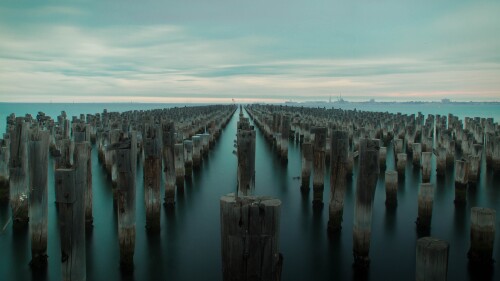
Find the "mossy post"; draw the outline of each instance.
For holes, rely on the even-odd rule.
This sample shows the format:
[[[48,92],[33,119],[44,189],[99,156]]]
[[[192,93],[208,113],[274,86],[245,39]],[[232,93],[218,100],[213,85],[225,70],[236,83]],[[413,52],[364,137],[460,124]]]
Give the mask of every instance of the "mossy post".
[[[29,213],[30,221],[29,225],[31,241],[31,247],[32,259],[30,265],[35,268],[44,268],[47,264],[47,238],[48,216],[48,193],[47,189],[48,181],[48,161],[49,139],[49,132],[40,130],[37,126],[30,131],[29,138],[29,164],[30,168],[29,179]]]
[[[371,232],[372,210],[376,184],[377,185],[379,170],[379,147],[380,141],[377,139],[360,139],[359,169],[357,178],[356,193],[354,216],[353,237],[353,247],[354,265],[359,268],[366,268],[369,264],[369,253]]]
[[[344,202],[346,186],[347,161],[349,142],[348,131],[332,131],[331,145],[330,170],[330,190],[329,211],[328,232],[333,233],[341,230],[342,226]]]

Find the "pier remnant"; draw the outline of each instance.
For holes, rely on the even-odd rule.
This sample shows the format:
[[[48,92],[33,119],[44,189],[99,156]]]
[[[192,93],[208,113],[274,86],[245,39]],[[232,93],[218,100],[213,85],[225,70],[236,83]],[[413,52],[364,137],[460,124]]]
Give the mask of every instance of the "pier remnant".
[[[8,134],[4,134],[3,139],[0,139],[0,202],[8,202],[10,193],[9,188],[9,172],[10,150],[10,140]]]
[[[29,185],[28,140],[28,128],[29,124],[25,122],[24,117],[17,117],[15,120],[15,124],[10,132],[11,141],[10,146],[10,156],[9,169],[10,204],[11,206],[14,225],[27,225],[29,220],[29,204],[28,200],[29,192]]]
[[[159,127],[150,125],[146,125],[145,134],[143,141],[144,147],[143,151],[144,155],[143,177],[144,183],[144,191],[146,214],[146,229],[151,232],[156,232],[160,230],[161,204],[161,199],[160,188],[161,182],[162,154],[161,152],[162,146]]]
[[[327,129],[324,127],[316,127],[311,130],[314,134],[313,153],[313,172],[314,170],[313,178],[313,208],[322,208],[323,204],[323,197],[325,170],[325,157],[326,141],[326,137]]]
[[[379,145],[380,141],[377,139],[360,139],[359,169],[357,179],[354,217],[353,236],[353,247],[354,265],[359,268],[366,268],[369,264],[369,253],[371,232],[372,210],[376,184],[378,179],[379,169]]]
[[[41,130],[36,126],[29,133],[29,185],[29,214],[30,220],[29,225],[31,241],[31,247],[32,259],[30,265],[36,268],[41,268],[47,266],[47,244],[48,200],[48,193],[47,189],[48,181],[48,161],[49,139],[49,132],[45,130]]]
[[[449,251],[449,245],[446,241],[431,237],[424,237],[417,240],[416,253],[416,280],[419,281],[436,280],[434,281],[443,280],[447,280],[448,261]]]
[[[422,182],[425,183],[426,183],[430,182],[432,165],[431,166],[432,154],[431,152],[422,152],[421,162],[422,164]]]
[[[431,226],[432,214],[433,207],[434,189],[432,183],[421,183],[418,196],[418,216],[416,222],[417,226],[417,230],[425,233],[429,231]]]
[[[338,231],[342,228],[342,222],[344,203],[346,184],[347,162],[349,142],[348,131],[332,131],[331,146],[330,169],[330,189],[329,212],[328,231],[331,233]]]
[[[222,264],[223,280],[228,281],[236,281],[255,280],[270,281],[281,280],[281,274],[283,258],[279,250],[279,232],[281,201],[270,197],[260,197],[248,196],[238,197],[233,194],[229,194],[220,198]]]
[[[395,170],[390,170],[385,172],[385,180],[386,198],[385,205],[388,207],[393,207],[397,206],[397,201],[398,179],[398,174]]]
[[[255,187],[255,144],[256,138],[255,131],[252,126],[247,128],[238,129],[237,136],[237,145],[238,167],[237,171],[238,185],[238,196],[252,195],[254,191]]]
[[[465,204],[466,202],[467,193],[468,177],[469,172],[468,171],[468,164],[466,161],[460,160],[456,160],[455,163],[455,201],[454,199],[455,204]]]
[[[117,202],[118,224],[118,230],[120,254],[120,265],[123,270],[128,272],[133,270],[133,259],[135,247],[135,240],[136,232],[135,228],[136,186],[136,168],[137,146],[136,131],[131,131],[130,133],[122,135],[119,142],[109,148],[116,150],[117,160]]]
[[[301,144],[302,148],[301,150],[302,154],[301,171],[301,190],[304,191],[308,191],[310,188],[310,181],[311,171],[313,159],[313,148],[311,143],[310,143],[305,142]]]
[[[170,121],[162,121],[162,137],[163,145],[162,149],[163,159],[163,164],[165,176],[165,205],[168,207],[172,207],[175,203],[175,180],[176,182],[175,167],[174,147],[175,141],[175,127],[174,122]]]
[[[59,213],[58,211],[61,246],[61,262],[62,280],[86,280],[86,261],[85,238],[85,218],[84,209],[85,205],[84,198],[84,189],[80,182],[76,180],[76,172],[74,168],[63,168],[55,170],[55,177],[56,185],[60,187],[61,192],[56,199],[59,206]]]
[[[490,267],[493,263],[493,250],[495,235],[496,211],[493,209],[487,208],[473,207],[471,210],[471,225],[470,238],[471,240],[468,255],[469,260],[472,265],[480,267]]]

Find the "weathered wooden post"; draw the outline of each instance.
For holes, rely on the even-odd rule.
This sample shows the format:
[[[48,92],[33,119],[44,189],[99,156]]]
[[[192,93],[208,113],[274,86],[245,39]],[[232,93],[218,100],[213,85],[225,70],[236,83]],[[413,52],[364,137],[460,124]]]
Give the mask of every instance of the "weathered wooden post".
[[[160,230],[161,206],[161,196],[160,191],[162,162],[161,154],[162,156],[161,149],[162,147],[159,128],[155,126],[147,126],[146,129],[144,141],[144,171],[143,175],[144,185],[145,206],[146,210],[146,229],[152,232],[156,232]]]
[[[110,148],[116,150],[117,160],[117,186],[118,190],[117,199],[118,221],[118,230],[120,253],[120,266],[125,271],[133,271],[133,259],[135,248],[135,238],[136,234],[135,227],[135,219],[136,171],[137,143],[135,131],[130,131],[128,139],[124,138]]]
[[[205,156],[208,154],[209,150],[209,144],[210,134],[206,133],[204,133],[199,136],[201,136],[202,146],[202,155]]]
[[[255,188],[255,143],[256,139],[255,130],[251,129],[249,130],[245,130],[239,129],[237,135],[237,140],[238,172],[238,195],[251,195]]]
[[[58,152],[55,158],[55,169],[59,169],[70,168],[73,166],[73,162],[74,142],[69,139],[62,139],[57,141],[57,145],[59,148]],[[62,185],[55,184],[55,197],[58,198],[62,193],[61,189]],[[56,208],[59,204],[56,199]]]
[[[421,183],[418,198],[418,216],[416,222],[418,231],[428,232],[430,230],[432,217],[434,190],[432,183]]]
[[[344,131],[332,131],[331,146],[330,169],[330,189],[329,212],[328,231],[330,234],[341,230],[342,226],[344,202],[346,185],[347,161],[349,142],[348,132]]]
[[[443,147],[438,147],[435,151],[434,149],[434,153],[436,156],[436,175],[440,177],[444,176],[446,171],[446,149]]]
[[[201,163],[201,137],[200,135],[196,135],[192,137],[193,147],[193,153],[192,157],[193,161],[193,166],[195,169],[200,167]]]
[[[453,164],[455,160],[455,141],[447,139],[446,146],[445,145],[446,151],[446,160],[447,166],[453,166]]]
[[[4,134],[4,138],[0,140],[0,202],[9,202],[9,172],[10,150],[10,141],[8,134]]]
[[[400,177],[404,177],[405,175],[407,158],[407,154],[405,153],[398,153],[397,156],[397,163],[396,165],[398,174]]]
[[[163,164],[165,175],[165,205],[172,207],[175,203],[175,182],[176,178],[175,173],[175,159],[174,155],[175,133],[175,129],[174,122],[164,121],[162,124],[162,136],[163,146],[162,150],[163,158]]]
[[[471,241],[468,256],[469,260],[473,265],[481,267],[487,267],[492,265],[494,261],[492,257],[495,235],[496,211],[493,209],[487,208],[473,207],[471,210],[471,230],[470,235]]]
[[[500,136],[490,136],[489,139],[489,151],[487,154],[487,158],[489,154],[491,160],[487,162],[489,162],[491,167],[495,173],[496,173],[500,172]]]
[[[380,147],[379,153],[380,155],[379,159],[380,163],[379,164],[381,171],[384,171],[386,168],[387,149],[387,148],[388,147]]]
[[[480,171],[482,155],[482,145],[478,144],[474,144],[473,147],[472,151],[472,155],[469,155],[468,159],[469,165],[469,171],[468,180],[470,184],[475,185],[477,182],[480,176]]]
[[[413,152],[412,157],[413,157],[412,161],[414,169],[415,168],[420,168],[421,157],[422,149],[421,143],[414,143],[412,144]]]
[[[308,191],[310,188],[309,183],[310,185],[310,179],[313,157],[313,148],[311,143],[307,143],[305,142],[300,146],[302,146],[301,150],[302,154],[301,171],[301,190],[304,191]]]
[[[398,157],[396,156],[400,153],[403,153],[404,141],[403,139],[394,139],[393,150],[394,148],[394,157]],[[394,159],[397,160],[397,159],[398,158]]]
[[[422,156],[421,160],[422,166],[422,182],[425,183],[430,182],[431,172],[432,167],[431,163],[432,157],[432,153],[430,152],[422,152]]]
[[[238,197],[233,194],[229,194],[220,198],[222,267],[223,277],[223,281],[240,281],[251,280],[274,281],[281,280],[281,274],[283,258],[279,251],[280,210],[281,206],[281,200],[265,197],[258,197],[250,196]]]
[[[17,117],[15,120],[15,125],[10,132],[11,141],[10,146],[9,178],[10,194],[10,204],[11,206],[14,225],[26,225],[29,220],[29,205],[28,201],[29,189],[28,148],[28,123],[24,122],[24,117]]]
[[[81,182],[77,182],[75,169],[71,168],[55,169],[55,177],[56,185],[60,187],[61,192],[56,199],[59,206],[59,213],[58,211],[61,246],[61,262],[62,280],[68,280],[75,281],[86,280],[86,261],[85,238],[85,218],[84,209],[85,205],[84,198],[84,189]]]
[[[86,229],[90,229],[93,224],[93,206],[92,177],[92,169],[91,148],[92,150],[90,139],[90,125],[78,124],[74,128],[73,132],[75,143],[75,150],[73,163],[76,165],[78,174],[81,170],[81,177],[85,177],[84,181],[85,195],[85,215]],[[79,154],[87,154],[84,156],[82,156],[77,159]],[[76,153],[76,150],[81,150],[81,152]]]
[[[184,150],[185,170],[185,176],[187,177],[191,177],[193,168],[193,141],[191,140],[184,140]]]
[[[184,155],[184,147],[183,143],[179,143],[174,145],[175,166],[176,182],[177,187],[179,191],[183,191],[184,183],[185,170]]]
[[[46,267],[47,263],[47,244],[48,196],[47,188],[48,180],[48,161],[49,135],[48,131],[42,131],[36,127],[31,130],[29,138],[29,184],[29,213],[30,221],[29,225],[31,240],[31,247],[32,259],[30,265],[36,268]]]
[[[449,245],[446,241],[437,239],[432,237],[424,237],[417,240],[416,253],[416,280],[419,281],[443,280],[443,281],[447,280],[448,261],[449,251]]]
[[[385,205],[388,207],[393,207],[397,206],[397,201],[398,179],[398,174],[395,170],[385,171],[385,180],[386,198]]]
[[[322,208],[323,204],[322,200],[323,196],[324,185],[325,161],[326,137],[327,129],[324,127],[317,127],[312,129],[315,134],[313,148],[313,172],[314,170],[313,179],[313,208]]]
[[[288,144],[290,136],[290,116],[286,115],[283,115],[281,121],[281,139],[280,150],[280,154],[282,161],[287,162],[288,160]]]
[[[371,230],[372,212],[372,208],[379,171],[379,140],[365,139],[360,139],[359,170],[357,178],[356,195],[353,232],[353,253],[355,266],[363,268],[368,267],[369,263],[369,254]]]
[[[116,156],[116,151],[114,150],[106,150],[105,155],[105,164],[106,170],[112,181],[113,187],[115,188],[117,184],[117,177]],[[120,137],[123,133],[122,131],[117,129],[114,129],[109,131],[109,140],[108,145],[112,146],[118,142]]]
[[[456,160],[455,163],[455,201],[454,199],[455,204],[465,204],[466,202],[467,191],[468,177],[468,164],[466,161],[460,160]]]

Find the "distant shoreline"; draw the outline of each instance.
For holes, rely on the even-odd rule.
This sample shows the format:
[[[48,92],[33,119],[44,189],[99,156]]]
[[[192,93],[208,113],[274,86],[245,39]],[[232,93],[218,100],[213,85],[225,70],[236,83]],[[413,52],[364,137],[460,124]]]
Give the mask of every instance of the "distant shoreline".
[[[302,101],[298,102],[292,101],[286,101],[284,102],[260,102],[242,103],[234,102],[237,104],[272,104],[295,105],[307,105],[311,104],[332,105],[344,105],[353,104],[374,105],[378,104],[385,105],[389,104],[408,105],[432,104],[447,105],[471,105],[478,104],[476,105],[491,104],[500,105],[500,101],[452,101],[448,102],[434,101],[351,101],[344,101],[340,102],[336,101],[332,102],[324,101]],[[220,104],[230,104],[233,102],[213,102],[215,103],[207,102],[0,102],[0,104],[90,104],[157,104],[180,105],[197,105]]]

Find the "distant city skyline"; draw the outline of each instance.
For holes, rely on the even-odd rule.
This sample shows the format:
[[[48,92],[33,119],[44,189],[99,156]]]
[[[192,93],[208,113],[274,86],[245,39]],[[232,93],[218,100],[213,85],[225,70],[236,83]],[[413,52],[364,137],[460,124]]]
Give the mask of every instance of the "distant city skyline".
[[[249,102],[320,101],[337,100],[340,94],[346,101],[440,101],[445,98],[454,101],[500,101],[500,2],[455,0],[433,1],[384,0],[380,1],[355,1],[319,0],[312,3],[297,0],[253,1],[231,0],[203,1],[91,1],[72,3],[64,1],[33,2],[29,1],[3,1],[0,6],[0,102],[233,102]]]

